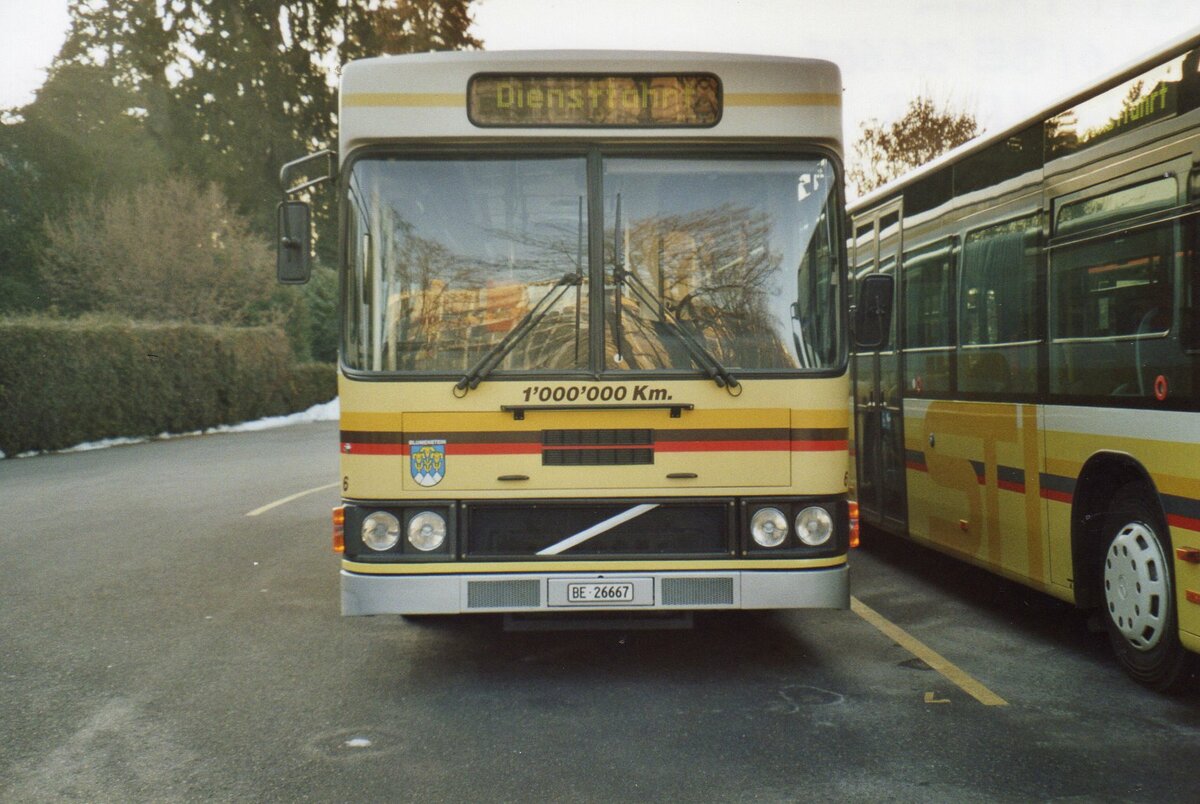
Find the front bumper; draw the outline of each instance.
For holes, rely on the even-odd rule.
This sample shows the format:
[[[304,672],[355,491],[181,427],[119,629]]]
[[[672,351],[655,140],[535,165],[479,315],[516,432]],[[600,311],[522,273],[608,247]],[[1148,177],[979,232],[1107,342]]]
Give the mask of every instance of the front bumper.
[[[341,569],[342,614],[347,616],[383,614],[445,614],[556,611],[635,611],[741,609],[849,608],[848,566],[844,563],[836,566],[798,570],[757,569],[726,571],[656,571],[433,575],[399,575],[361,574]],[[556,590],[562,584],[588,581],[631,582],[643,590],[637,605],[617,603],[567,603]]]

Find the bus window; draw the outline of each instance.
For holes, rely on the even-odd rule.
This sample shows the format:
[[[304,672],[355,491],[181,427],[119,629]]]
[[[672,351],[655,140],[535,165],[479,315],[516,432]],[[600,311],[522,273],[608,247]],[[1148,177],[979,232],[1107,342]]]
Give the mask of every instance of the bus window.
[[[1120,220],[1172,206],[1177,202],[1177,180],[1171,175],[1156,180],[1139,184],[1096,197],[1071,203],[1059,208],[1055,226],[1055,235],[1060,236],[1094,228]]]
[[[837,316],[840,306],[838,269],[830,270],[829,265],[836,265],[838,238],[833,228],[838,216],[823,213],[799,267],[797,280],[798,296],[792,319],[793,344],[803,368],[817,368],[836,364],[840,350]]]
[[[961,391],[983,393],[1031,393],[1036,390],[1037,290],[1036,251],[1039,228],[1036,214],[968,233],[963,250],[958,315],[960,346],[958,369],[958,386]]]
[[[1194,215],[1183,222],[1183,254],[1181,255],[1183,276],[1183,310],[1181,311],[1180,338],[1183,348],[1190,352],[1200,351],[1200,215]]]
[[[1050,265],[1050,389],[1052,393],[1074,396],[1150,396],[1158,376],[1180,378],[1186,367],[1182,352],[1169,336],[1174,325],[1176,277],[1181,270],[1182,230],[1177,220],[1116,231],[1052,249]],[[1177,184],[1172,177],[1062,206],[1057,217],[1059,231],[1081,228],[1084,223],[1112,223],[1123,207],[1138,215],[1152,205],[1174,205]]]
[[[840,363],[838,272],[829,226],[837,217],[833,166],[826,160],[768,160],[613,158],[604,161],[606,299],[605,369],[695,371],[698,362],[688,341],[694,340],[726,368],[748,370],[829,369]],[[800,293],[800,279],[820,296]]]
[[[923,393],[947,393],[951,390],[950,358],[953,349],[954,271],[952,238],[904,255],[902,289],[904,308],[905,385],[908,393],[919,395]]]
[[[536,333],[519,341],[498,367],[518,371],[579,369],[587,365],[587,303],[585,237],[587,229],[585,159],[579,157],[558,159],[362,159],[354,164],[350,180],[348,256],[359,292],[347,295],[345,360],[352,369],[379,371],[463,372],[496,345],[570,273],[581,276],[577,286],[562,294],[538,321]]]
[[[1186,290],[1181,336],[1185,348],[1190,351],[1200,351],[1200,214],[1193,214],[1185,223],[1184,286]],[[1200,201],[1200,168],[1192,171],[1189,180],[1189,199],[1194,204]]]

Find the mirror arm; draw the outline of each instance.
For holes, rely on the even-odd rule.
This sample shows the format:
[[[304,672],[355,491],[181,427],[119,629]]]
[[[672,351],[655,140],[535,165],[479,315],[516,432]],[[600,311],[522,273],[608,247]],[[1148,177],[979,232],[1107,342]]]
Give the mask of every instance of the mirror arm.
[[[326,149],[300,158],[284,164],[280,170],[280,182],[285,198],[296,194],[327,181],[331,181],[336,177],[335,154],[333,150]],[[322,176],[294,186],[288,187],[291,176],[300,169],[322,159],[325,159],[325,172]]]

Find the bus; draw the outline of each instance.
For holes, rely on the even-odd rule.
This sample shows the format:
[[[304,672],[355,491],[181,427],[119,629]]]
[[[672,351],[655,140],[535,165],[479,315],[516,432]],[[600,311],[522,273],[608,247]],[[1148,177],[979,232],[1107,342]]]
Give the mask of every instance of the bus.
[[[849,423],[840,75],[835,65],[818,60],[717,54],[582,52],[453,52],[374,58],[348,63],[341,74],[338,148],[285,166],[278,269],[282,282],[306,279],[313,237],[306,193],[323,180],[336,185],[340,233],[340,475],[343,503],[334,513],[343,615],[542,614],[649,611],[654,618],[708,609],[848,608],[847,554],[856,526],[847,492]]]
[[[864,523],[960,558],[1074,604],[1101,617],[1120,663],[1136,680],[1157,689],[1184,685],[1200,649],[1200,148],[1200,30],[1001,132],[974,140],[850,205],[849,244],[853,277],[891,276],[893,318],[879,347],[856,350],[852,363],[855,491]]]

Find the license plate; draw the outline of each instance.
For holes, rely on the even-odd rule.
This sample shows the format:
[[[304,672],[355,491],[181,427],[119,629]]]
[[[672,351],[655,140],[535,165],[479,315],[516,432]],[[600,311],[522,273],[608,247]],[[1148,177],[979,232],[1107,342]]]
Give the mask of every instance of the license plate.
[[[613,605],[636,606],[652,606],[654,602],[654,583],[652,578],[637,578],[609,579],[598,578],[592,579],[550,579],[549,584],[549,594],[548,605],[553,606],[598,606]]]
[[[635,597],[634,586],[632,582],[588,582],[584,583],[568,583],[566,587],[568,604],[589,603],[624,603],[633,602]]]

